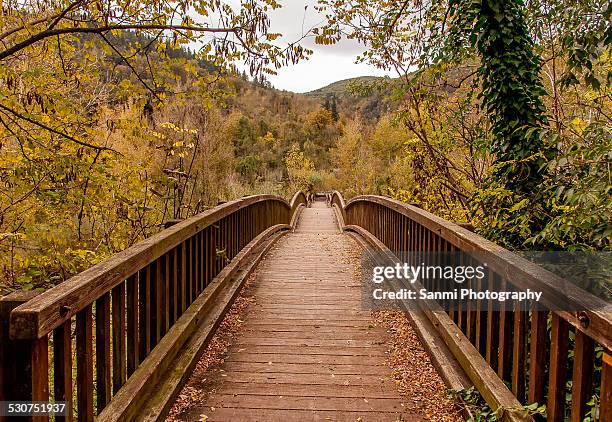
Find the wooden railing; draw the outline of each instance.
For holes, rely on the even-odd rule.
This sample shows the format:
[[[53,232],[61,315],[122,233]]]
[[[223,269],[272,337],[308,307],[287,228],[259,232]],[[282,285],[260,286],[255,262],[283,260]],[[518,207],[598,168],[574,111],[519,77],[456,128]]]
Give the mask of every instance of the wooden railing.
[[[103,412],[113,397],[122,392],[135,372],[141,372],[140,391],[155,381],[157,361],[149,369],[140,367],[153,353],[168,332],[175,329],[177,323],[190,324],[194,322],[181,319],[198,297],[208,292],[207,288],[240,251],[259,237],[288,228],[294,212],[307,202],[304,194],[297,194],[290,205],[281,198],[269,195],[257,195],[226,203],[170,227],[11,310],[18,303],[3,301],[5,316],[10,315],[9,325],[3,320],[4,330],[10,333],[11,342],[5,337],[0,339],[1,385],[0,400],[48,401],[51,395],[55,401],[66,401],[70,410],[68,416],[56,420],[71,420],[76,413],[79,421],[90,421]],[[122,394],[129,399],[134,390]],[[166,342],[180,341],[173,338]]]
[[[507,386],[522,405],[533,403],[546,404],[547,421],[562,421],[569,414],[572,421],[582,421],[588,411],[595,408],[590,420],[612,421],[612,306],[525,259],[518,256],[457,225],[440,218],[419,208],[389,198],[377,196],[358,196],[345,203],[340,193],[328,194],[328,203],[336,209],[347,230],[366,231],[382,242],[389,252],[408,251],[414,253],[468,251],[485,252],[489,261],[488,288],[506,290],[531,290],[543,292],[541,307],[525,307],[507,301],[500,309],[494,309],[490,300],[486,307],[470,307],[451,309],[446,313],[439,307],[427,305],[424,310],[470,378],[494,410],[512,402],[505,390]],[[598,403],[588,405],[596,387],[600,387]],[[426,283],[424,287],[432,291],[437,287]],[[573,311],[558,308],[560,303]],[[571,396],[571,402],[565,398],[567,393]]]

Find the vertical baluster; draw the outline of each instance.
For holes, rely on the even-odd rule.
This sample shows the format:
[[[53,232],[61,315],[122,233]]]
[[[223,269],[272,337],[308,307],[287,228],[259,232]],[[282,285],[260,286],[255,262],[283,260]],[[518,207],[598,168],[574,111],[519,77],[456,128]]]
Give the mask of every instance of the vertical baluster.
[[[55,416],[56,422],[72,421],[73,415],[72,363],[72,349],[71,326],[71,320],[69,319],[53,331],[53,338],[54,360],[54,398],[55,402],[63,401],[66,402],[66,416]]]
[[[481,355],[483,354],[484,347],[482,343],[483,338],[482,323],[483,321],[482,316],[482,301],[477,299],[473,302],[474,309],[474,322],[475,326],[474,339],[474,345]],[[478,278],[474,278],[472,281],[473,286],[476,291],[481,291],[481,282]]]
[[[165,324],[163,328],[166,334],[175,321],[174,316],[174,298],[173,294],[174,290],[174,279],[172,269],[174,250],[170,250],[163,256],[165,273],[164,278],[165,282],[164,286],[165,290],[164,312],[165,316],[164,320]]]
[[[210,226],[202,231],[204,242],[203,260],[204,264],[204,287],[207,287],[210,281],[210,259],[209,259],[211,251],[210,238]]]
[[[77,381],[77,396],[78,422],[94,422],[93,395],[93,362],[92,339],[92,308],[90,304],[78,313],[76,319],[76,337]]]
[[[139,359],[138,363],[140,363],[148,356],[150,349],[151,326],[150,305],[150,296],[151,294],[149,280],[149,268],[147,267],[139,272],[139,286],[138,290],[139,296],[139,325],[139,353],[138,355]]]
[[[231,228],[232,240],[231,245],[232,243],[232,259],[239,253],[238,244],[237,227],[239,223],[238,218],[238,213],[233,213],[232,216],[232,223]],[[278,212],[279,210],[277,206],[273,208],[274,215],[272,220],[274,224],[278,224],[279,217]]]
[[[184,241],[180,247],[180,258],[179,273],[180,281],[179,285],[180,299],[180,314],[181,316],[187,307],[186,303],[187,299],[186,287],[187,285],[187,241]]]
[[[205,274],[206,274],[205,267],[205,252],[206,254],[205,245],[204,232],[200,231],[198,234],[198,239],[200,247],[199,248],[198,260],[199,270],[199,292],[203,291],[206,285]]]
[[[238,211],[238,233],[239,249],[241,250],[244,246],[244,237],[243,233],[244,229],[244,216],[245,211],[246,210],[242,209]]]
[[[498,363],[498,376],[505,381],[509,381],[511,376],[512,363],[512,353],[513,349],[512,342],[512,337],[513,323],[512,312],[508,306],[508,301],[498,303],[500,307],[499,320],[499,334]],[[500,291],[504,291],[508,290],[506,280],[502,278],[501,280]]]
[[[571,422],[581,422],[587,411],[587,403],[590,399],[592,394],[593,380],[594,352],[594,343],[592,339],[579,330],[577,330],[575,340],[573,370],[572,385],[572,395]]]
[[[110,400],[111,396],[111,356],[110,345],[111,341],[110,322],[110,294],[107,293],[96,300],[96,368],[97,414],[99,414]]]
[[[478,342],[479,346],[478,348],[481,355],[485,356],[487,352],[487,344],[488,326],[489,314],[488,301],[482,300],[478,300],[478,324],[477,328],[478,332]],[[485,275],[483,278],[479,279],[477,284],[480,291],[486,291],[488,282],[487,274],[485,268]],[[478,263],[483,265],[483,262]]]
[[[147,356],[157,343],[158,339],[158,310],[157,306],[158,298],[156,263],[155,261],[147,266],[146,271],[146,277],[149,294],[147,303],[147,307],[149,318],[149,339],[147,352]]]
[[[181,313],[180,292],[180,267],[179,269],[180,245],[173,250],[172,257],[172,303],[173,323],[179,318]]]
[[[457,322],[458,317],[457,313],[458,303],[458,299],[451,299],[449,302],[448,316],[454,321]],[[454,245],[448,243],[447,247],[448,259],[449,265],[453,266],[456,260],[456,253]],[[454,289],[455,285],[454,281],[450,280],[449,282],[450,286]]]
[[[15,398],[20,401],[49,401],[49,385],[48,336],[43,336],[42,338],[24,341],[16,341],[11,345],[10,352],[13,360],[10,362],[11,367],[7,368],[12,374],[11,379],[13,382],[7,385],[8,389],[7,393],[10,398]],[[43,416],[31,417],[32,421],[40,422],[48,420]]]
[[[193,237],[187,240],[188,248],[188,272],[187,287],[188,305],[192,305],[191,304],[195,298],[194,291],[194,286],[196,278],[195,269],[195,243]]]
[[[525,347],[526,318],[527,318],[523,302],[515,301],[514,324],[513,354],[512,375],[512,391],[520,402],[524,402],[525,398]]]
[[[497,367],[498,358],[499,324],[499,312],[494,310],[495,306],[493,300],[489,299],[487,303],[488,312],[487,313],[487,325],[486,348],[485,354],[487,363],[493,368]],[[496,282],[496,275],[490,268],[487,272],[487,278],[488,288],[491,292],[495,290]]]
[[[445,242],[440,236],[436,235],[436,261],[437,265],[444,267],[446,263],[444,259],[444,252],[446,247]],[[441,291],[446,291],[447,289],[446,283],[444,279],[442,275],[436,282],[436,290]],[[448,302],[444,299],[440,299],[439,303],[445,310]]]
[[[534,301],[532,309],[531,322],[530,345],[529,383],[528,402],[543,404],[544,398],[545,374],[546,356],[548,340],[547,327],[547,317],[548,313],[544,311],[538,310],[538,304]]]
[[[219,250],[219,226],[215,225],[212,231],[213,238],[213,246],[212,261],[214,270],[213,273],[213,279],[218,274],[219,270],[219,260],[216,251]],[[249,218],[250,224],[249,228],[250,234],[250,239],[254,230],[254,222],[253,218],[254,206],[252,205],[250,206],[251,212]]]
[[[165,293],[166,288],[164,263],[165,261],[163,256],[154,261],[155,273],[155,282],[156,286],[155,291],[155,306],[156,322],[155,320],[156,338],[155,345],[159,342],[165,333],[164,329],[166,324],[165,320],[167,315],[164,313],[165,309],[165,302],[167,297]]]
[[[555,422],[564,420],[564,411],[566,387],[566,378],[568,347],[568,335],[569,327],[567,322],[553,312],[552,317],[551,344],[550,355],[549,378],[548,394],[547,415],[549,421]]]
[[[193,245],[193,269],[194,279],[192,285],[192,301],[196,299],[199,293],[200,277],[199,264],[200,250],[199,237],[197,233],[192,237]]]
[[[457,320],[456,322],[460,330],[465,333],[466,318],[465,307],[463,303],[463,299],[458,296],[457,305]],[[455,262],[458,261],[458,265],[462,266],[464,263],[463,253],[457,250],[456,253],[456,257]]]
[[[222,267],[224,267],[227,265],[229,257],[229,244],[228,237],[229,217],[225,217],[223,220],[223,249],[226,251],[223,258]],[[265,210],[266,203],[262,203],[262,208],[260,217],[261,221],[260,232],[262,232],[264,228],[266,218],[265,214],[266,208]]]
[[[140,361],[139,354],[139,330],[138,326],[139,318],[139,312],[138,308],[139,300],[139,294],[138,289],[139,285],[138,276],[138,272],[127,279],[127,335],[127,373],[129,377],[135,370]]]
[[[126,307],[125,284],[123,281],[112,290],[112,348],[113,358],[112,365],[113,375],[112,379],[113,385],[113,392],[116,394],[126,381],[127,377],[126,337],[126,326],[125,322],[126,316]]]
[[[476,333],[476,317],[474,307],[474,303],[470,298],[466,302],[466,335],[470,342],[475,345]],[[464,263],[467,267],[473,265],[473,260],[470,255],[466,255],[464,259]],[[467,285],[468,289],[473,289],[473,279],[466,278]]]

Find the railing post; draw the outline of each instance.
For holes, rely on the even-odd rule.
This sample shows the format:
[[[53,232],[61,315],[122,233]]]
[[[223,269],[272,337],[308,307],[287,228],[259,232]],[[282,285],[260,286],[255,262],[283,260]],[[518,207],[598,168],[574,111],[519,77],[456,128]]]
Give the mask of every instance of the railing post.
[[[10,314],[13,309],[37,296],[39,292],[30,291],[26,292],[15,292],[0,299],[0,401],[49,401],[48,356],[48,340],[47,336],[34,340],[11,340],[9,336],[9,320]],[[47,418],[39,416],[26,419],[32,421],[43,420]],[[0,417],[1,422],[7,419]]]

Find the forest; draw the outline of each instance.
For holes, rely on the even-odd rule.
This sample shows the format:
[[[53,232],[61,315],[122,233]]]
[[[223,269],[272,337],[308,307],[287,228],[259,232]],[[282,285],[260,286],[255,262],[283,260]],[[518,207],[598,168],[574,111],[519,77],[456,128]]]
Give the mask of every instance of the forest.
[[[321,421],[326,415],[371,416],[421,415],[418,420],[606,421],[612,418],[611,274],[612,230],[612,2],[603,0],[305,0],[301,35],[292,38],[276,31],[281,9],[295,6],[294,0],[3,0],[0,14],[0,414],[7,398],[68,404],[67,420],[137,420],[137,416],[156,420],[193,410],[195,421],[241,413],[244,419],[305,415]],[[406,260],[399,244],[422,261],[427,253],[450,253],[452,264],[470,264],[473,252],[488,252],[492,258],[483,280],[462,274],[460,283],[504,292],[504,304],[460,302],[439,313],[444,301],[420,303],[416,309],[363,307],[369,260]],[[295,69],[323,51],[338,52],[349,42],[360,47],[353,61],[390,76],[350,76],[303,94],[279,89],[273,83],[281,73],[301,77]],[[576,259],[560,278],[532,262],[551,253]],[[523,303],[511,295],[532,288],[542,290],[543,303]],[[306,25],[306,11],[316,13],[318,24]],[[413,277],[432,293],[434,281]],[[578,277],[579,286],[564,282],[565,275]]]
[[[320,0],[317,7],[326,21],[308,34],[320,45],[334,44],[344,37],[361,41],[365,51],[357,59],[397,72],[396,78],[357,78],[304,94],[276,90],[266,77],[311,55],[299,40],[284,44],[270,31],[268,13],[282,5],[272,0],[245,0],[235,7],[220,1],[78,1],[26,2],[3,0],[0,25],[0,294],[16,290],[46,289],[163,229],[168,221],[187,218],[222,202],[257,193],[274,193],[288,198],[298,189],[312,192],[339,189],[347,198],[362,194],[386,195],[415,205],[454,222],[468,223],[487,238],[513,250],[611,251],[612,73],[610,3],[593,0],[566,2],[559,0],[468,0],[387,2],[376,0]]]

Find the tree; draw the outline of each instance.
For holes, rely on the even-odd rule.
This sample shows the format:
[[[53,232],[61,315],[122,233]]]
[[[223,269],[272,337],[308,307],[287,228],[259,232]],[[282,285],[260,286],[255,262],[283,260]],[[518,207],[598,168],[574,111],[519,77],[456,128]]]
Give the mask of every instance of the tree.
[[[234,62],[242,61],[254,76],[273,72],[282,66],[304,58],[311,52],[295,42],[282,47],[273,43],[280,35],[269,31],[268,11],[280,7],[275,0],[246,0],[236,9],[220,0],[200,2],[191,0],[170,1],[166,0],[105,2],[98,0],[54,0],[50,2],[25,4],[15,1],[4,2],[0,20],[2,46],[0,48],[0,116],[7,122],[19,121],[21,133],[41,129],[83,146],[104,150],[103,146],[91,143],[73,131],[71,125],[53,123],[58,120],[52,91],[47,86],[43,94],[37,90],[44,83],[45,65],[41,62],[42,72],[36,70],[37,60],[42,54],[45,61],[58,60],[61,67],[59,76],[69,80],[76,77],[71,66],[75,60],[87,62],[91,57],[87,51],[95,48],[109,57],[114,57],[118,64],[125,65],[155,100],[160,103],[165,97],[164,87],[158,85],[151,65],[141,68],[136,63],[141,54],[148,55],[154,50],[164,57],[169,46],[174,47],[194,43],[201,45],[197,54],[198,58],[211,63],[220,74],[235,70]],[[28,98],[20,97],[24,85],[30,93]],[[31,109],[32,101],[40,107],[36,110]],[[30,73],[24,74],[24,65],[28,67]],[[125,37],[131,32],[135,37]]]
[[[333,121],[337,122],[339,118],[339,114],[337,108],[337,100],[335,95],[333,94],[329,94],[325,96],[324,109],[330,112],[332,117]]]
[[[558,182],[554,160],[569,143],[589,144],[582,134],[609,132],[595,130],[580,132],[572,129],[570,116],[576,111],[588,107],[589,112],[578,116],[598,125],[600,119],[609,123],[609,110],[602,99],[609,95],[601,83],[605,80],[610,84],[609,60],[612,37],[610,4],[588,0],[571,3],[555,0],[531,0],[527,6],[520,0],[443,0],[424,3],[416,1],[386,2],[378,0],[320,0],[321,8],[327,12],[327,25],[317,33],[316,41],[322,44],[336,43],[343,36],[359,40],[368,47],[356,60],[369,62],[383,68],[396,70],[401,78],[395,83],[378,82],[379,86],[388,88],[389,97],[400,102],[407,127],[427,150],[427,159],[436,162],[450,162],[437,153],[431,140],[441,137],[435,126],[450,127],[454,121],[437,121],[434,114],[423,113],[421,105],[471,83],[476,96],[467,95],[469,100],[481,106],[489,121],[492,137],[482,136],[478,144],[469,147],[486,147],[487,153],[496,159],[488,174],[488,182],[472,192],[466,203],[473,204],[473,216],[482,222],[489,237],[509,246],[519,247],[527,241],[549,246],[538,236],[564,207],[554,205],[559,200],[550,197],[551,187]],[[585,85],[600,91],[596,101],[579,100],[580,104],[568,109],[568,118],[562,115],[562,88],[573,84],[575,90],[582,76]],[[541,78],[543,56],[552,68],[549,88],[553,93],[552,110],[555,128],[550,127],[546,105],[550,101]],[[462,128],[475,133],[490,129],[477,121],[478,126]],[[561,78],[557,77],[560,72],[555,66],[564,70]],[[572,201],[561,193],[562,201]],[[453,189],[460,190],[458,185],[451,184]]]
[[[490,150],[497,156],[497,165],[493,177],[515,193],[530,194],[542,180],[542,167],[551,156],[541,130],[546,124],[545,108],[541,98],[545,94],[539,74],[541,61],[534,53],[534,46],[525,22],[525,11],[520,0],[485,0],[477,3],[467,0],[451,0],[449,9],[452,27],[447,48],[455,49],[458,43],[467,37],[479,53],[480,60],[479,73],[482,83],[480,98],[492,124],[494,139]]]

